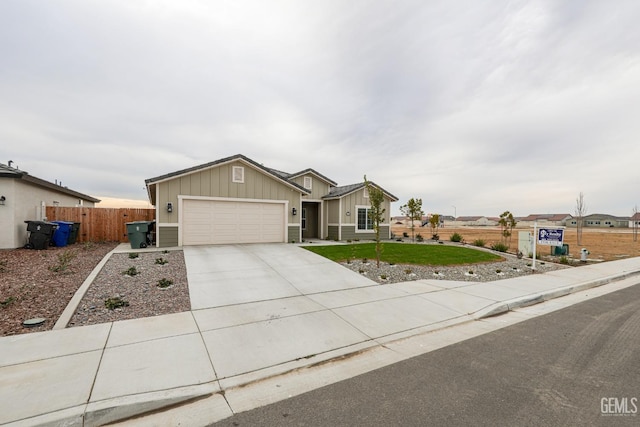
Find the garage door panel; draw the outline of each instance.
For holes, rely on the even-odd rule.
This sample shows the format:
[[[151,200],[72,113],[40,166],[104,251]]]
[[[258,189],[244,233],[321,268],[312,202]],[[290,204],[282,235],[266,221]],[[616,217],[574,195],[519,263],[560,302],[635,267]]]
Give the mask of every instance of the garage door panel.
[[[283,242],[285,225],[284,214],[284,204],[278,203],[194,200],[183,200],[183,219],[182,223],[183,245],[214,244],[249,243]]]

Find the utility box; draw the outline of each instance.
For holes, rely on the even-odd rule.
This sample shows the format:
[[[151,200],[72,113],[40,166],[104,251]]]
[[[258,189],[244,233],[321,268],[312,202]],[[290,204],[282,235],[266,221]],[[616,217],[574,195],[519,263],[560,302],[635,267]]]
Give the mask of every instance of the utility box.
[[[533,234],[528,231],[518,231],[518,251],[522,253],[524,257],[528,257],[529,255],[533,254]]]
[[[552,246],[551,249],[551,255],[560,256],[567,256],[569,253],[569,246],[568,244],[564,244],[561,246]]]

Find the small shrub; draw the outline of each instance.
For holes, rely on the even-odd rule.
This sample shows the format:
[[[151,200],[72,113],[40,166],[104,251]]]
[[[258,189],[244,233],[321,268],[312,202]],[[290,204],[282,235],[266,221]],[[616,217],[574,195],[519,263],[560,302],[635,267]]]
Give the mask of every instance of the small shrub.
[[[157,286],[160,288],[166,288],[172,285],[173,283],[173,281],[165,278],[163,278],[159,280]]]
[[[363,269],[359,269],[359,273],[362,274],[366,273],[365,272],[365,270]]]
[[[347,259],[346,262],[346,264],[351,264],[351,259]]]
[[[11,296],[11,297],[6,298],[4,301],[0,301],[0,307],[4,308],[5,307],[16,301],[16,298]]]
[[[462,242],[463,240],[463,236],[456,232],[450,236],[450,241],[453,242]]]
[[[362,261],[363,264],[367,264],[368,263],[368,259],[367,258],[363,258]]]
[[[485,240],[481,239],[476,239],[473,243],[474,246],[479,247],[484,247],[486,244]]]
[[[88,251],[94,249],[95,245],[95,243],[91,241],[87,241],[83,243],[83,250]]]
[[[113,309],[129,306],[129,302],[125,300],[124,300],[120,297],[112,297],[114,298],[110,298],[106,299],[104,303],[106,308],[110,310],[115,310]]]
[[[0,272],[6,272],[7,270],[8,265],[8,261],[6,260],[0,260]]]
[[[70,266],[71,262],[76,256],[75,252],[69,250],[65,250],[64,252],[58,255],[58,263],[55,265],[50,267],[50,270],[56,272],[66,272]]]
[[[163,250],[162,254],[163,252],[163,254],[167,254],[170,252],[167,250]]]
[[[419,233],[416,236],[416,241],[421,242],[425,241],[424,240],[423,236]]]
[[[496,242],[498,243],[494,243],[491,247],[491,249],[500,252],[507,252],[508,248],[509,247],[505,244],[501,242]]]
[[[406,269],[404,270],[405,274],[410,274],[412,273],[412,269]]]
[[[133,267],[131,267],[123,272],[124,275],[133,276],[139,274],[135,266]]]
[[[162,258],[156,258],[155,260],[155,264],[162,265],[164,265],[168,263],[168,261],[161,257]]]
[[[408,238],[409,236],[407,232],[403,232],[403,237]]]
[[[359,242],[360,239],[359,238],[355,238],[354,240],[353,238],[354,242]]]
[[[469,270],[468,273],[469,275],[473,275],[474,274],[473,270]]]
[[[435,269],[434,274],[439,275],[440,273],[437,269],[436,271]]]
[[[499,274],[503,271],[500,269],[496,269],[496,273]]]
[[[439,240],[439,235],[437,234],[433,234],[432,236],[432,240],[436,240],[435,241]]]
[[[387,279],[387,275],[383,274],[381,276],[380,274],[380,279],[385,280]]]
[[[559,262],[560,264],[569,265],[570,263],[569,259],[565,256],[561,256],[559,260]]]
[[[139,257],[139,254],[137,253],[129,253],[128,255],[129,259],[135,259]]]

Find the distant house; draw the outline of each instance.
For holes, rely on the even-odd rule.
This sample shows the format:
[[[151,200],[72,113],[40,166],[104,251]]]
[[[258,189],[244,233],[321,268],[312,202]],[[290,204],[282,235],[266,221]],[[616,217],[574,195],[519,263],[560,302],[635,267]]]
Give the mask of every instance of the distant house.
[[[630,218],[629,223],[629,228],[635,228],[633,227],[640,228],[640,212],[637,212]]]
[[[629,217],[619,217],[611,215],[605,214],[593,214],[583,217],[583,226],[597,228],[597,227],[604,228],[613,228],[615,227],[628,228],[631,220]],[[577,227],[577,218],[572,218],[567,224],[568,226],[573,227]]]
[[[528,227],[532,226],[536,223],[541,226],[566,226],[569,221],[573,218],[570,214],[531,214],[526,217],[515,218],[518,222],[518,227]]]
[[[460,226],[494,226],[498,224],[495,218],[493,219],[483,216],[460,216],[456,218],[455,225]]]
[[[85,194],[80,193],[58,184],[49,182],[31,175],[22,170],[0,163],[0,230],[0,248],[5,249],[25,246],[27,235],[25,220],[44,220],[47,206],[74,207],[79,206],[93,207],[100,200]]]

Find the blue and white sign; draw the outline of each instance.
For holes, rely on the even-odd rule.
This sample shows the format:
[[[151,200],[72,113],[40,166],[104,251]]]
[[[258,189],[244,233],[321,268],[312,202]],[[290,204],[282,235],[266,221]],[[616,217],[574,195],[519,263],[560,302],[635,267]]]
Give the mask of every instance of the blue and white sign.
[[[548,228],[540,228],[537,232],[538,236],[537,243],[541,245],[556,246],[562,246],[563,244],[564,229]]]

